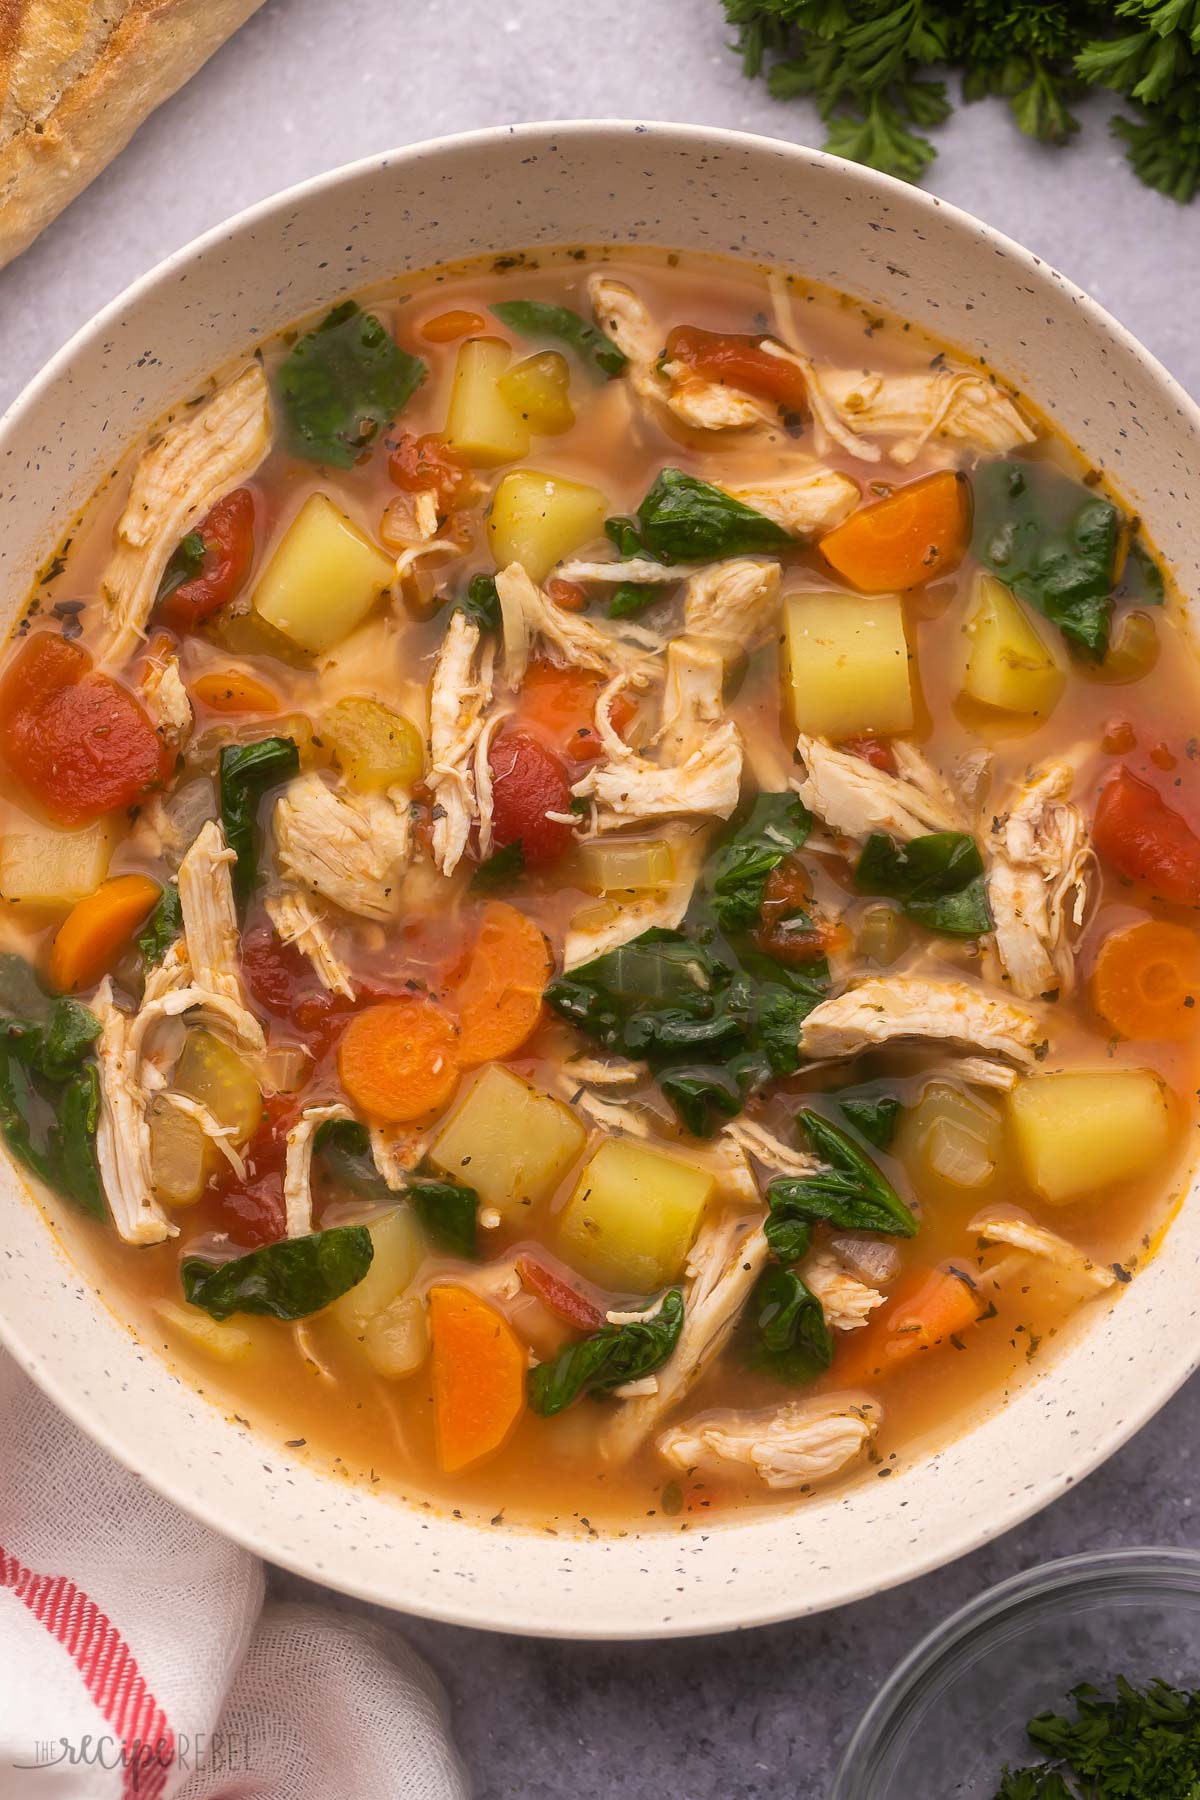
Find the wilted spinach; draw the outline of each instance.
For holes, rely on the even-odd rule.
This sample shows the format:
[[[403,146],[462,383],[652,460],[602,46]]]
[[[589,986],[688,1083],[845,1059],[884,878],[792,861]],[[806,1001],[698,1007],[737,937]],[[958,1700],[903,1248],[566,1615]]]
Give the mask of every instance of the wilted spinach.
[[[138,936],[136,942],[145,969],[160,963],[182,930],[182,911],[177,883],[171,881],[163,889],[159,899]]]
[[[474,1258],[478,1253],[477,1242],[478,1194],[471,1186],[415,1174],[408,1182],[405,1191],[422,1224],[431,1237],[455,1254]]]
[[[256,885],[258,870],[257,811],[265,790],[293,779],[299,772],[299,751],[291,738],[274,737],[243,745],[224,745],[219,758],[219,796],[225,841],[238,857],[232,873],[235,897],[244,906]]]
[[[759,794],[745,820],[722,837],[704,868],[703,883],[719,925],[727,932],[747,929],[759,920],[769,875],[784,858],[802,848],[811,829],[812,815],[797,795],[785,792]]]
[[[855,885],[860,893],[897,899],[908,917],[929,930],[951,936],[974,937],[993,929],[983,859],[973,838],[963,833],[941,832],[919,836],[901,845],[884,834],[876,832],[867,839],[855,871]]]
[[[831,1365],[835,1345],[820,1302],[794,1270],[769,1265],[757,1281],[747,1308],[746,1321],[753,1334],[752,1366],[791,1386],[805,1385]]]
[[[620,375],[626,366],[627,358],[610,337],[571,309],[556,304],[527,300],[519,300],[494,304],[490,310],[505,326],[523,336],[533,339],[549,339],[565,342],[594,371],[608,378]]]
[[[790,535],[771,519],[722,490],[676,468],[663,468],[638,508],[636,526],[626,518],[607,521],[605,529],[623,555],[649,555],[666,563],[713,560],[732,556],[776,550],[791,543]]]
[[[533,1411],[543,1416],[555,1415],[584,1393],[602,1394],[628,1381],[639,1379],[655,1371],[668,1359],[677,1344],[684,1317],[684,1304],[680,1289],[668,1290],[657,1313],[650,1319],[619,1325],[608,1325],[560,1352],[553,1360],[538,1364],[528,1376],[529,1401]]]
[[[456,1254],[473,1257],[477,1254],[478,1195],[472,1187],[416,1172],[406,1182],[404,1193],[428,1234]],[[340,1188],[361,1198],[384,1204],[396,1202],[397,1196],[374,1165],[368,1129],[356,1119],[325,1120],[314,1137],[314,1151],[321,1156],[331,1177]]]
[[[460,611],[483,630],[499,629],[501,617],[500,601],[495,578],[479,572],[470,578],[465,595],[461,596],[455,601],[453,609]]]
[[[200,573],[205,561],[206,545],[203,535],[194,529],[182,538],[171,555],[159,584],[155,599],[157,605]]]
[[[902,1102],[895,1096],[884,1094],[866,1094],[862,1095],[839,1095],[837,1101],[840,1110],[859,1134],[875,1147],[886,1151],[891,1145],[899,1118],[904,1109]]]
[[[476,866],[469,885],[471,893],[490,893],[503,889],[519,879],[524,872],[525,862],[523,846],[519,838],[495,852]]]
[[[425,364],[399,347],[379,319],[348,299],[332,309],[322,322],[298,341],[280,368],[278,379],[291,452],[308,460],[349,469],[363,448],[402,410],[425,376]]]
[[[764,1229],[769,1245],[782,1264],[799,1262],[807,1254],[814,1224],[829,1224],[843,1230],[863,1230],[908,1238],[918,1230],[916,1218],[874,1162],[864,1153],[847,1133],[812,1109],[802,1109],[796,1118],[814,1150],[828,1166],[810,1175],[777,1178],[770,1183],[767,1196],[770,1213]]]
[[[70,998],[51,999],[40,987],[30,965],[11,953],[0,959],[0,1134],[12,1152],[43,1180],[100,1221],[108,1217],[95,1157],[95,1138],[99,1112],[99,1083],[91,1051],[101,1025],[89,1010]]]
[[[239,1312],[296,1321],[320,1310],[362,1281],[375,1255],[370,1233],[364,1226],[342,1226],[272,1243],[230,1261],[217,1264],[197,1256],[186,1257],[180,1267],[184,1298],[220,1322]]]

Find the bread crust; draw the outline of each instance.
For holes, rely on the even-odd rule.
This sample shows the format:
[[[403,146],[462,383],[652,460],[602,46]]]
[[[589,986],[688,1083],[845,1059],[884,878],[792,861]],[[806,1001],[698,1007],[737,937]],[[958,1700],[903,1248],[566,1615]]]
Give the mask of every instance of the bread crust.
[[[258,7],[263,0],[106,0],[0,0],[0,267],[17,255],[123,148],[145,117],[181,86]]]

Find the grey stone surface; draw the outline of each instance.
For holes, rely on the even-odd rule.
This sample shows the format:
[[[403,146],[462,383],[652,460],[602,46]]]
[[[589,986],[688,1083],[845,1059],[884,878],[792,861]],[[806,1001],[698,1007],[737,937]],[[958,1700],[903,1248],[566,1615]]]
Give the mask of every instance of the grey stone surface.
[[[242,206],[313,173],[386,147],[481,125],[549,117],[682,119],[819,142],[817,122],[802,105],[778,106],[741,79],[716,0],[315,0],[271,0],[246,28],[141,129],[130,148],[0,281],[0,397],[7,401],[77,326],[151,264]],[[1193,1383],[1123,1453],[1045,1514],[942,1573],[833,1615],[742,1635],[660,1645],[543,1644],[412,1621],[407,1629],[451,1689],[458,1736],[475,1772],[480,1800],[668,1796],[677,1800],[736,1800],[825,1795],[836,1757],[859,1712],[894,1661],[951,1609],[997,1579],[1051,1556],[1117,1543],[1192,1543],[1200,1385]],[[1081,143],[1063,157],[1025,143],[995,105],[967,109],[943,133],[931,183],[941,195],[1004,229],[1078,280],[1141,338],[1193,392],[1200,392],[1200,348],[1192,304],[1200,282],[1200,207],[1186,212],[1135,183],[1104,129],[1105,105],[1088,104]],[[307,1585],[279,1575],[278,1587],[296,1594]]]

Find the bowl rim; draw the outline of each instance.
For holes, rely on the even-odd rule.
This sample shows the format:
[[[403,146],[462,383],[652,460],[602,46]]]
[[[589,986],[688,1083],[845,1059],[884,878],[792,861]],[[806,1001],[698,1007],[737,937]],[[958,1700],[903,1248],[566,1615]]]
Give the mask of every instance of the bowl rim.
[[[1181,1546],[1133,1546],[1080,1552],[1027,1568],[982,1591],[928,1631],[892,1669],[856,1726],[835,1774],[830,1800],[862,1800],[861,1782],[870,1760],[879,1754],[921,1690],[969,1644],[980,1644],[995,1627],[1019,1612],[1077,1593],[1139,1590],[1148,1597],[1188,1592],[1200,1608],[1200,1551]]]
[[[37,1349],[0,1310],[0,1344],[72,1422],[160,1495],[227,1539],[278,1566],[352,1597],[447,1623],[516,1634],[612,1641],[706,1635],[789,1620],[873,1596],[947,1565],[1028,1519],[1096,1469],[1164,1406],[1200,1363],[1200,1343],[1193,1350],[1182,1334],[1174,1358],[1160,1358],[1156,1383],[1071,1459],[1036,1473],[1019,1494],[1008,1497],[1000,1521],[977,1511],[971,1522],[882,1579],[857,1580],[850,1569],[841,1591],[813,1606],[783,1583],[776,1604],[757,1604],[749,1616],[735,1603],[707,1596],[701,1616],[652,1620],[631,1631],[628,1623],[594,1623],[578,1613],[548,1623],[545,1608],[513,1612],[511,1598],[480,1606],[440,1597],[398,1599],[345,1568],[316,1572],[302,1549],[286,1550],[263,1529],[229,1516],[216,1497],[191,1494],[183,1470],[148,1473],[134,1439],[118,1446],[91,1416],[80,1384],[43,1366]],[[446,134],[365,156],[310,177],[249,204],[162,258],[74,331],[0,415],[0,441],[64,371],[145,293],[238,234],[316,196],[391,168],[401,172],[441,153],[512,146],[553,149],[561,139],[579,142],[638,136],[697,151],[721,149],[786,159],[801,167],[831,168],[862,197],[897,200],[948,217],[952,225],[996,249],[1033,280],[1055,284],[1091,327],[1132,355],[1200,438],[1200,407],[1167,369],[1115,318],[1053,265],[962,208],[892,177],[787,139],[705,125],[604,118],[532,121]],[[74,1272],[78,1267],[39,1207],[54,1247]],[[758,1514],[714,1529],[726,1534],[754,1529]],[[146,1349],[167,1370],[170,1366],[148,1345]]]

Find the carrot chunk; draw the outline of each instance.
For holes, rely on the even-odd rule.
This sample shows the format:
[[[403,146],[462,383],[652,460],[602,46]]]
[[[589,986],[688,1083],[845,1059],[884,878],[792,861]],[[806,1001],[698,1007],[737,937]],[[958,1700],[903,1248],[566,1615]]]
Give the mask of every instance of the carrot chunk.
[[[440,1465],[450,1474],[495,1453],[508,1439],[525,1409],[526,1351],[506,1320],[495,1308],[470,1290],[448,1283],[432,1286],[428,1296],[432,1357],[432,1376],[436,1437]]]
[[[60,927],[51,946],[48,969],[50,982],[59,993],[71,992],[98,982],[150,913],[162,893],[159,884],[142,874],[130,874],[105,880],[94,892],[76,903]]]
[[[459,1067],[469,1068],[514,1054],[537,1027],[542,1014],[542,997],[554,965],[545,939],[539,928],[515,908],[502,901],[491,901],[484,909],[480,931],[461,982],[450,1001],[458,1013],[461,1028],[456,1051]]]
[[[1133,1039],[1179,1039],[1192,1035],[1200,1021],[1200,938],[1186,927],[1157,920],[1147,920],[1110,935],[1101,946],[1092,980],[1092,995],[1097,1011],[1118,1034]]]
[[[354,1015],[344,1031],[337,1051],[340,1081],[350,1102],[373,1119],[393,1123],[409,1123],[432,1115],[450,1099],[458,1079],[457,1032],[453,1020],[432,1000],[421,995],[375,1004]]]
[[[970,488],[964,476],[947,469],[906,484],[884,499],[861,508],[821,539],[818,546],[832,568],[862,594],[888,593],[914,587],[951,572],[960,562],[969,541],[971,513]]]
[[[947,1268],[917,1270],[885,1307],[875,1314],[863,1330],[854,1334],[838,1364],[838,1374],[852,1384],[877,1379],[902,1367],[918,1355],[938,1349],[976,1322],[981,1308],[976,1292],[967,1281]]]
[[[230,669],[208,672],[199,676],[192,685],[195,698],[212,710],[223,713],[264,712],[273,713],[280,711],[280,702],[276,693],[268,686],[243,670]]]

